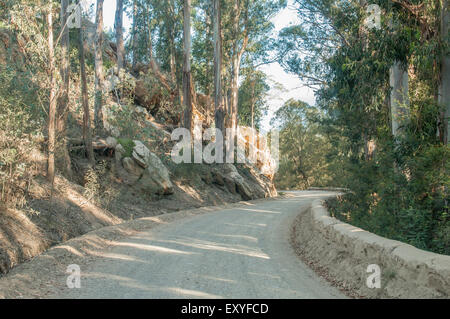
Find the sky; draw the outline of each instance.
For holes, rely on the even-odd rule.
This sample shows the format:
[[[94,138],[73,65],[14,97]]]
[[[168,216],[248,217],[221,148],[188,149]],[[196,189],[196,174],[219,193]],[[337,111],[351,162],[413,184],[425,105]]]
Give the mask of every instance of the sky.
[[[271,81],[271,89],[267,101],[269,108],[268,114],[263,118],[261,127],[262,131],[268,132],[271,128],[270,121],[276,111],[288,100],[292,98],[304,101],[312,105],[316,104],[313,91],[309,88],[303,86],[303,82],[295,75],[286,73],[282,67],[277,63],[271,63],[273,64],[261,66],[260,69],[266,73]],[[277,14],[272,20],[274,24],[276,32],[292,24],[298,22],[297,14],[293,5],[293,0],[288,0],[288,6]],[[104,0],[104,25],[106,29],[113,28],[115,15],[116,0]],[[124,13],[124,26],[126,30],[130,29],[131,23],[130,19]],[[275,83],[280,83],[285,89],[282,93],[275,88]],[[87,0],[87,3],[93,6],[95,13],[95,0]]]
[[[296,99],[301,100],[315,106],[315,101],[314,92],[309,88],[304,86],[299,77],[293,74],[286,73],[282,67],[277,63],[273,63],[259,68],[263,71],[274,81],[282,84],[286,91],[281,92],[279,91],[271,84],[272,89],[270,90],[268,100],[269,110],[267,115],[263,119],[261,127],[262,131],[269,131],[271,128],[270,121],[276,111],[289,99]],[[298,22],[298,16],[293,5],[293,0],[288,0],[288,6],[277,14],[272,21],[275,27],[275,31],[278,32],[282,29]]]

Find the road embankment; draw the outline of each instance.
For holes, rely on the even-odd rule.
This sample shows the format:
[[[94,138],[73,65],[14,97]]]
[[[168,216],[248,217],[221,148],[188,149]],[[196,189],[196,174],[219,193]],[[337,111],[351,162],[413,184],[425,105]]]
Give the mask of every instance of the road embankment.
[[[307,213],[299,215],[292,229],[292,242],[298,252],[315,270],[340,286],[356,295],[371,298],[450,298],[450,256],[441,255],[421,250],[401,242],[387,239],[342,222],[330,216],[320,200],[315,200]],[[380,288],[376,288],[376,269],[380,269]]]

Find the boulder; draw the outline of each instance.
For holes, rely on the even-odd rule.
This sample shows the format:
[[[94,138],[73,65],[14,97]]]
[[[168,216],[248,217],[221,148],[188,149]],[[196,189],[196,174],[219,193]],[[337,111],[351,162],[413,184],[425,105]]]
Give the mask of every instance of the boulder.
[[[129,157],[126,157],[122,159],[122,164],[124,168],[128,173],[136,176],[141,177],[145,170],[139,165],[133,159]]]
[[[203,181],[204,182],[208,185],[212,184],[214,179],[213,180],[213,176],[210,170],[209,170],[202,172],[201,177],[201,178]]]
[[[236,168],[233,164],[224,164],[221,169],[217,169],[214,173],[214,181],[218,184],[223,181],[224,184],[230,192],[234,194],[239,193],[244,200],[250,200],[258,197],[253,194],[252,188],[246,181],[239,173]]]
[[[133,149],[132,158],[144,171],[137,184],[140,189],[146,192],[163,195],[173,194],[174,188],[169,175],[169,171],[157,156],[153,153],[140,141],[134,141],[135,145]]]
[[[115,158],[117,162],[120,162],[124,156],[124,155],[126,152],[126,150],[124,148],[121,144],[117,144],[115,147]]]
[[[146,168],[148,167],[147,160],[149,158],[151,153],[148,149],[142,142],[138,141],[134,141],[135,145],[134,149],[133,147],[132,157],[141,167]]]
[[[213,183],[214,183],[220,186],[225,186],[225,183],[222,176],[217,170],[213,170],[212,173]]]
[[[140,141],[133,141],[135,145],[133,149],[132,157],[125,156],[126,151],[121,144],[117,144],[115,148],[115,157],[118,176],[127,184],[133,185],[142,191],[151,194],[155,194],[164,195],[173,194],[174,188],[169,175],[169,171],[157,156],[153,153]]]
[[[250,186],[252,190],[253,195],[257,198],[272,197],[271,185],[271,181],[264,175],[260,174],[258,168],[252,165],[244,164],[241,171],[241,174],[245,179]]]
[[[135,112],[138,114],[146,115],[147,114],[147,110],[144,108],[139,106],[135,106]]]
[[[116,173],[119,178],[125,183],[129,185],[131,185],[137,182],[142,174],[139,175],[135,174],[136,172],[137,171],[133,171],[134,173],[132,173],[126,167],[126,165],[123,160],[126,152],[124,148],[121,144],[117,144],[115,148],[115,163]]]
[[[236,185],[234,181],[231,177],[227,176],[223,176],[224,185],[225,185],[229,192],[233,194],[237,194],[236,187]]]
[[[174,190],[173,185],[170,179],[169,172],[168,170],[161,161],[155,154],[150,152],[149,156],[146,162],[148,166],[144,173],[144,174],[141,180],[142,182],[146,182],[148,180],[153,182],[157,187],[157,191],[155,191],[156,194],[165,195],[173,194]]]
[[[104,82],[104,91],[107,93],[113,92],[120,83],[120,81],[119,77],[113,74],[109,74],[106,78]]]
[[[106,141],[107,146],[111,148],[115,148],[117,146],[118,142],[116,138],[110,136],[110,137],[107,138]]]

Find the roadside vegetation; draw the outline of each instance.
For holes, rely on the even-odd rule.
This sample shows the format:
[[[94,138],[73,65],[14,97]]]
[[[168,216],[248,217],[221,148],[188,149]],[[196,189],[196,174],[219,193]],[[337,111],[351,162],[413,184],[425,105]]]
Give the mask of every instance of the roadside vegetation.
[[[259,71],[256,66],[267,63],[269,50],[274,48],[272,19],[287,3],[283,0],[212,1],[208,0],[126,0],[71,1],[67,0],[0,0],[0,273],[5,273],[14,266],[40,253],[53,245],[101,227],[120,223],[132,219],[197,207],[214,205],[277,195],[272,182],[273,173],[262,174],[260,168],[250,163],[237,165],[193,164],[178,165],[171,160],[171,132],[178,127],[192,129],[195,118],[203,121],[203,128],[227,128],[245,125],[258,128],[267,109],[266,97],[269,88],[267,75]],[[113,17],[114,27],[104,24]],[[110,10],[110,3],[116,3],[115,13]]]
[[[282,156],[277,183],[281,189],[298,188],[305,189],[310,186],[337,186],[351,189],[348,194],[327,202],[334,217],[380,235],[409,243],[419,248],[450,255],[449,174],[449,160],[450,155],[448,125],[450,111],[449,12],[447,1],[368,1],[296,0],[296,5],[301,24],[286,28],[280,33],[279,53],[285,69],[305,80],[316,92],[317,106],[313,107],[299,101],[290,101],[278,112],[275,120],[281,121],[281,149],[285,151]],[[379,25],[370,27],[366,20],[370,15],[367,10],[370,3],[380,8]]]

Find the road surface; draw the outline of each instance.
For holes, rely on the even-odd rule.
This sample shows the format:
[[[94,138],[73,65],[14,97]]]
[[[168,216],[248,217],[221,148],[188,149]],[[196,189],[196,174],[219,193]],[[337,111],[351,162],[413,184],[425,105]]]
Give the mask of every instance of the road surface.
[[[308,191],[304,192],[291,192],[289,198],[249,203],[239,208],[226,209],[176,221],[119,241],[115,246],[81,270],[81,289],[65,289],[57,298],[249,298],[253,299],[268,298],[346,298],[343,294],[319,277],[299,260],[289,243],[289,230],[295,217],[306,210],[314,199],[332,194],[319,191]]]

